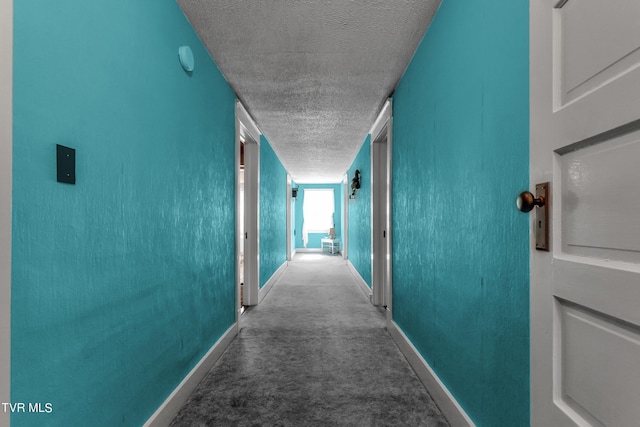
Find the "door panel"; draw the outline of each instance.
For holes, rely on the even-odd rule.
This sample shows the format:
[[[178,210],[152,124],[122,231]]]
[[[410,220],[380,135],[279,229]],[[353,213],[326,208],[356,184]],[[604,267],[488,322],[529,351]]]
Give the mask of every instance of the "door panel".
[[[559,65],[562,71],[558,75],[562,90],[563,104],[582,96],[612,79],[617,77],[640,64],[640,28],[637,19],[640,14],[640,3],[635,0],[618,0],[614,8],[611,3],[598,0],[570,0],[562,7],[557,9],[556,39],[560,41],[560,56]]]
[[[637,269],[632,266],[628,269],[624,263],[600,262],[583,258],[571,257],[564,259],[559,257],[554,260],[553,271],[554,294],[557,298],[568,301],[572,301],[579,305],[593,309],[603,314],[618,318],[622,321],[640,325],[640,312],[638,304],[640,295],[639,277]]]
[[[640,415],[640,252],[640,198],[636,197],[640,174],[637,164],[640,157],[640,66],[640,4],[635,0],[625,0],[612,4],[596,0],[531,0],[531,186],[544,181],[551,182],[551,252],[536,251],[532,236],[531,257],[531,415],[533,426],[596,425],[619,426],[636,425]]]
[[[640,159],[640,132],[633,132],[596,145],[573,151],[561,156],[562,191],[562,223],[564,251],[572,254],[639,263],[640,261],[640,207],[640,198],[636,196],[640,179],[640,169],[637,164]]]
[[[635,426],[640,418],[640,407],[637,402],[640,395],[640,371],[637,364],[640,359],[640,327],[619,322],[615,319],[584,308],[561,302],[559,306],[562,339],[558,357],[561,362],[560,369],[560,382],[556,398],[570,410],[593,425],[618,426]],[[610,396],[619,396],[612,400]]]

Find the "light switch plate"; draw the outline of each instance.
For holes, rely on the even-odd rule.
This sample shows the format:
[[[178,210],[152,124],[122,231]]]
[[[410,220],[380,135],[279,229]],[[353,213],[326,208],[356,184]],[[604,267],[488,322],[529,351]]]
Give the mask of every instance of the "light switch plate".
[[[63,183],[71,184],[75,185],[76,181],[75,164],[75,149],[57,144],[56,146],[57,156],[57,181]]]

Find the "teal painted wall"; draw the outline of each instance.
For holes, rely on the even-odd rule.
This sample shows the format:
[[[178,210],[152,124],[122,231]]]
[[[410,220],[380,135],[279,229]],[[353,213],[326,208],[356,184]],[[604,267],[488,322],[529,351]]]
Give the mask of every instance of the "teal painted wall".
[[[260,241],[260,287],[264,286],[273,274],[286,260],[286,218],[287,202],[286,198],[287,182],[287,173],[276,154],[265,137],[261,134],[260,153]]]
[[[13,402],[51,402],[51,414],[13,414],[11,426],[141,426],[207,351],[235,321],[234,249],[234,94],[200,42],[175,1],[121,0],[94,2],[67,0],[52,2],[26,0],[15,2],[13,193],[11,395]],[[56,143],[77,148],[77,186],[56,183]],[[179,65],[177,47],[187,44],[193,49],[197,68],[189,75]]]
[[[341,238],[342,232],[341,212],[343,209],[343,196],[341,184],[320,184],[296,184],[299,188],[297,197],[294,202],[295,208],[295,221],[294,226],[296,233],[294,241],[296,248],[305,248],[303,241],[303,236],[302,229],[304,220],[303,215],[304,189],[334,189],[334,226],[336,233],[336,237]],[[309,238],[306,249],[321,249],[321,239],[328,234],[328,230],[324,233],[309,233]]]
[[[528,185],[529,100],[528,91],[528,2],[444,0],[394,95],[393,158],[393,315],[395,320],[469,415],[478,426],[529,426],[529,263],[528,216],[518,212],[514,205],[514,197]]]
[[[351,189],[351,181],[355,174],[355,170],[359,170],[361,174],[361,188],[357,191],[355,199],[349,199],[348,215],[349,221],[348,258],[353,265],[370,288],[372,284],[371,275],[371,253],[372,249],[371,242],[371,169],[370,146],[371,138],[368,134],[354,161],[348,171],[349,189]]]

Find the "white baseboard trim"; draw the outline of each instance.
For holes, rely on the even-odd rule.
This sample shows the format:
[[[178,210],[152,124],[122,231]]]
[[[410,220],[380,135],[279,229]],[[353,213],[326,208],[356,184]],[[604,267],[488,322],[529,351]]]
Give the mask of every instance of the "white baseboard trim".
[[[261,303],[271,289],[273,287],[284,271],[288,267],[288,263],[286,260],[272,275],[262,288],[260,288],[259,293],[258,303]]]
[[[318,252],[322,252],[322,248],[297,248],[296,251],[301,253]]]
[[[189,397],[215,364],[238,333],[238,323],[236,322],[224,333],[205,355],[147,421],[143,427],[153,427],[168,426],[172,421]]]
[[[411,366],[434,400],[449,423],[453,427],[476,427],[473,422],[422,356],[404,333],[394,321],[387,321],[387,327],[388,331]]]
[[[370,301],[372,300],[372,290],[361,276],[353,264],[347,259],[346,263],[348,267],[355,279],[357,283]]]

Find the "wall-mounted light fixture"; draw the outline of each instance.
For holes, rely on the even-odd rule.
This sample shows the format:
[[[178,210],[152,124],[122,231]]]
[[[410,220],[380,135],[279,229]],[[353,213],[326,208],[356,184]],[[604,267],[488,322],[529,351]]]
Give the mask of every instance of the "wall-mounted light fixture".
[[[351,187],[352,191],[350,197],[350,199],[355,199],[356,193],[359,188],[360,190],[360,171],[356,170],[354,174],[354,177],[351,182]]]

